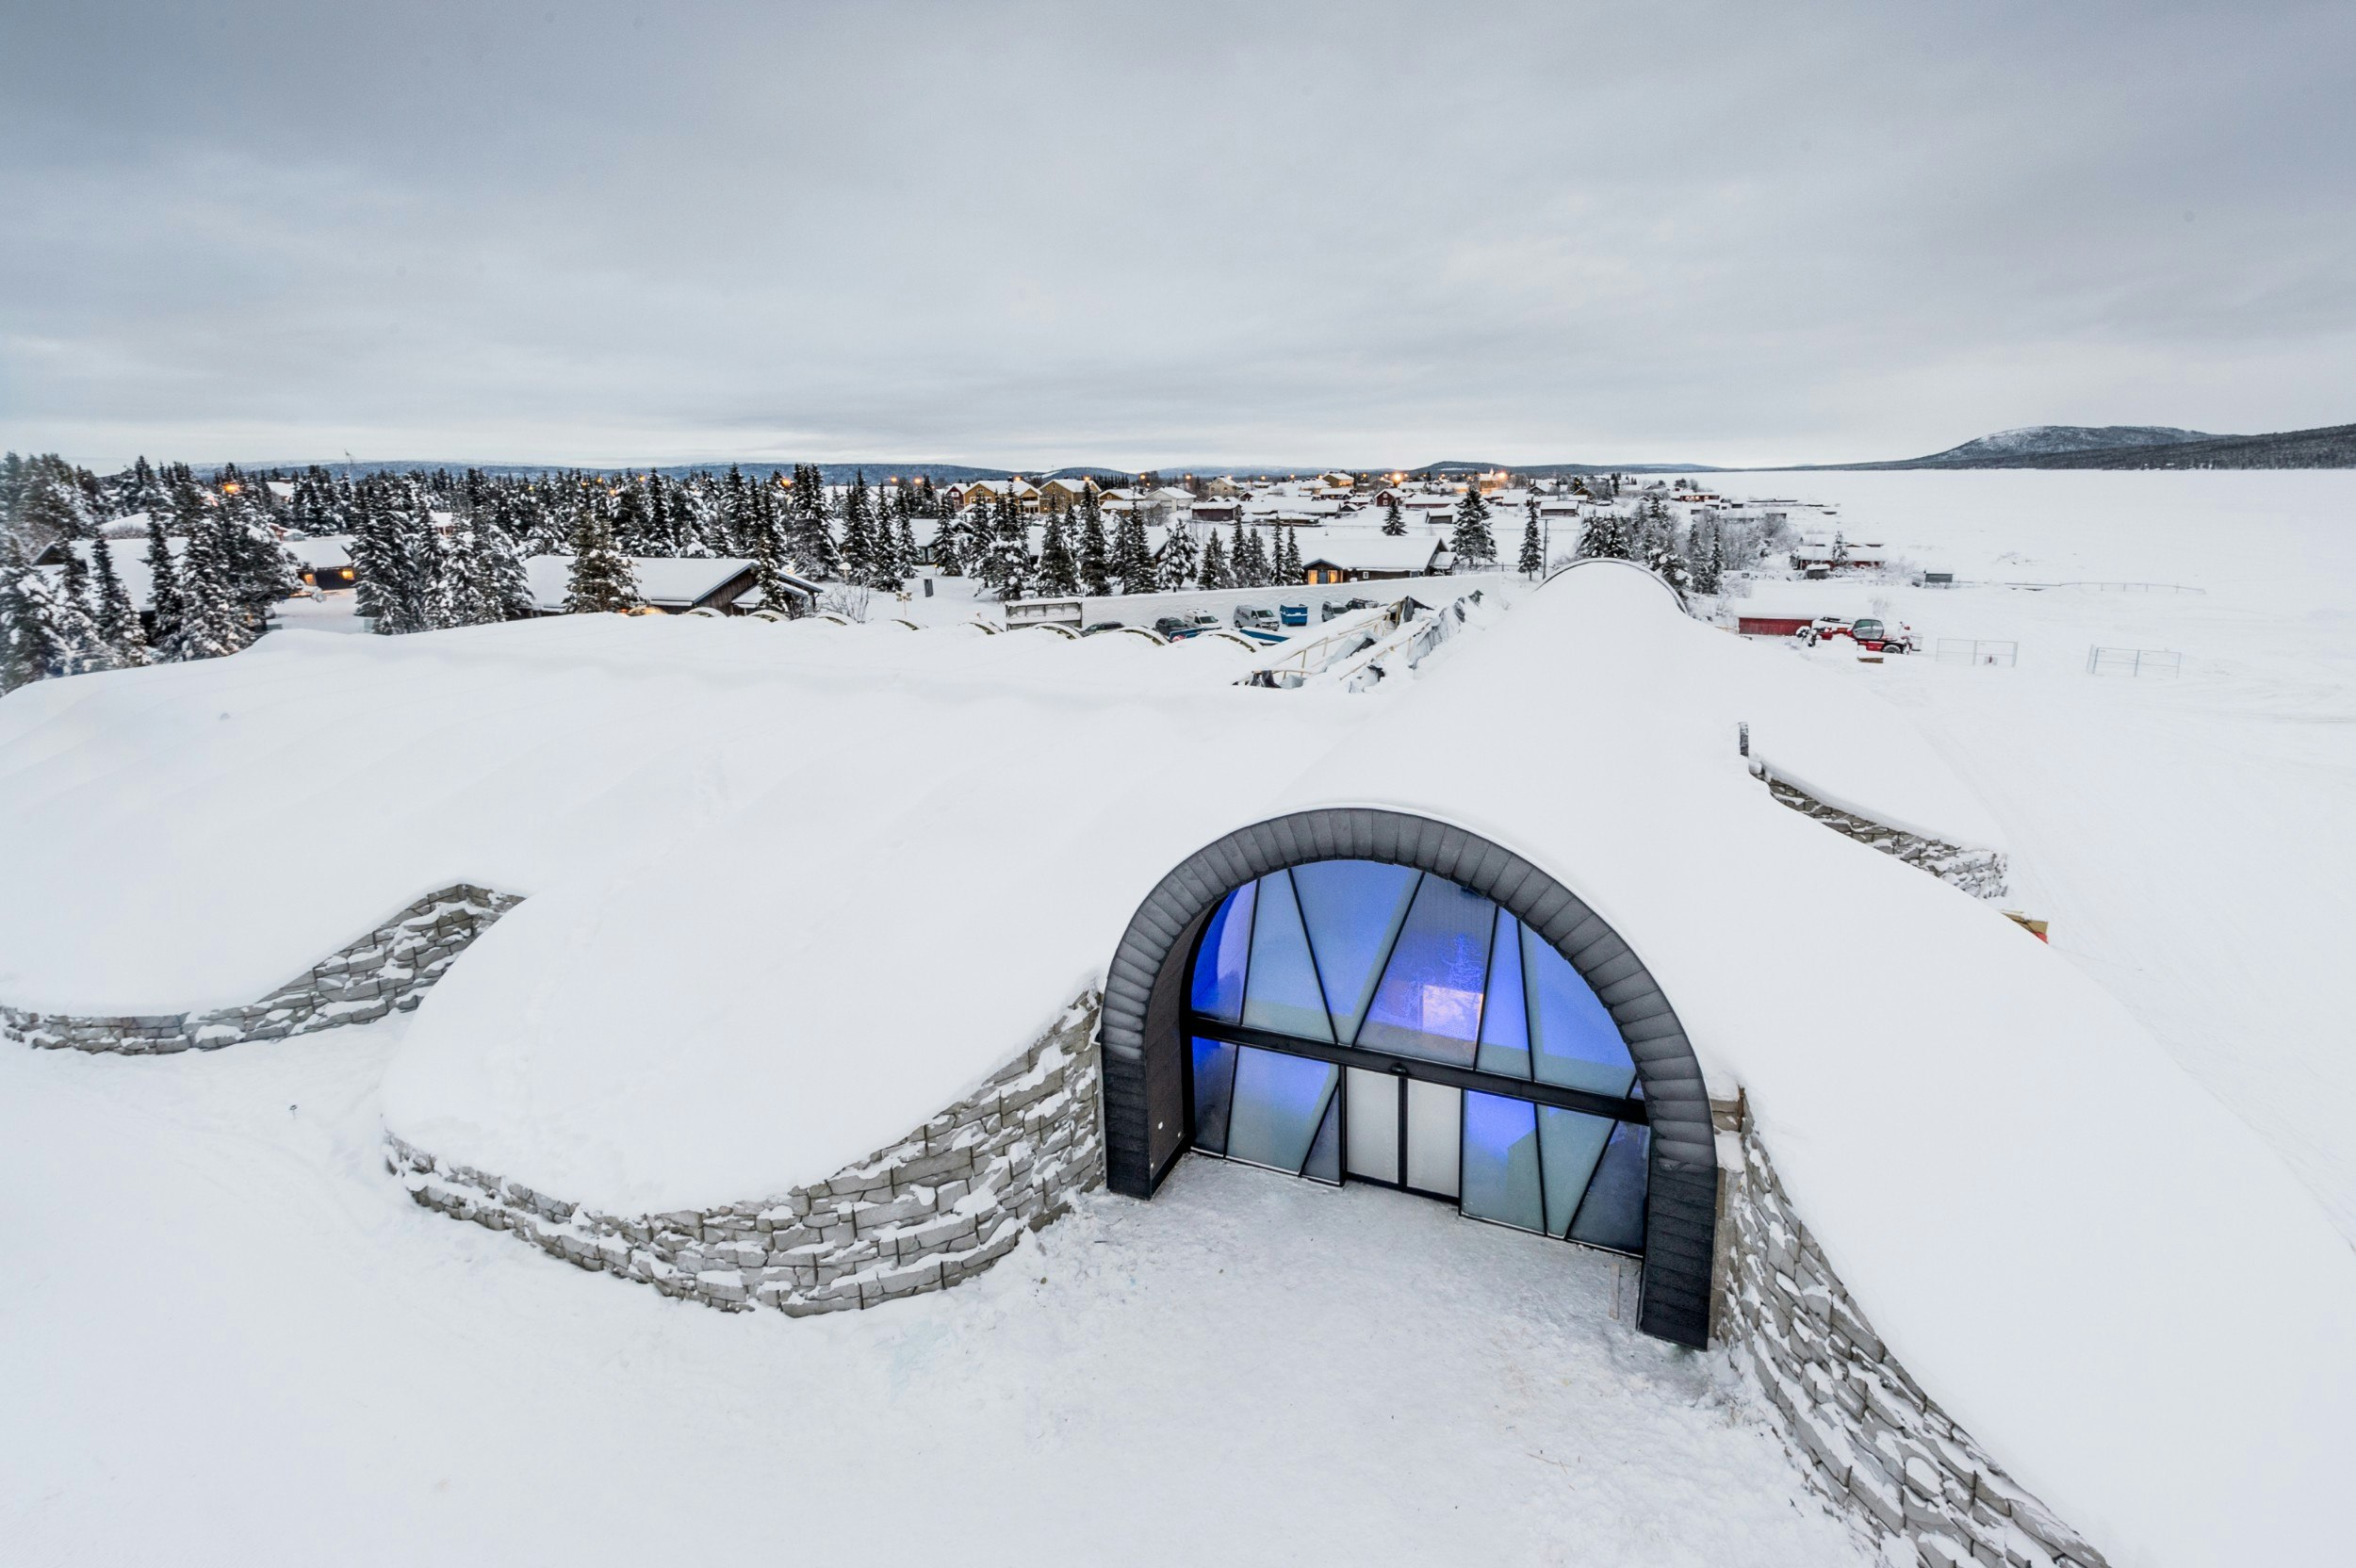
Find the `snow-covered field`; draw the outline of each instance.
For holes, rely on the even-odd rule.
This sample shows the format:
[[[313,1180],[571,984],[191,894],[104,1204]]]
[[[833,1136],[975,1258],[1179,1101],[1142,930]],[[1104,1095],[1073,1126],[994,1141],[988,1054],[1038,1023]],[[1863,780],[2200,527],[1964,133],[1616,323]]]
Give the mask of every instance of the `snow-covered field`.
[[[980,1564],[1452,1562],[1823,1565],[1865,1558],[1810,1502],[1775,1439],[1723,1384],[1723,1364],[1672,1350],[1611,1319],[1612,1261],[1398,1195],[1191,1161],[1150,1207],[1099,1196],[973,1285],[872,1313],[796,1321],[682,1307],[417,1209],[381,1168],[376,1084],[404,1019],[321,1038],[150,1061],[0,1052],[0,1560],[11,1564],[632,1563],[659,1560],[850,1561],[903,1554]]]
[[[0,1558],[11,1562],[621,1561],[679,1552],[796,1558],[922,1550],[977,1561],[1827,1563],[1860,1560],[1709,1358],[1680,1357],[1612,1320],[1610,1262],[1456,1217],[1442,1206],[1188,1161],[1150,1208],[1100,1197],[978,1283],[875,1313],[793,1322],[682,1308],[417,1210],[380,1167],[378,1085],[401,1023],[148,1062],[0,1051]],[[1734,475],[1723,489],[1841,501],[1846,531],[1972,580],[2180,582],[2205,594],[1797,584],[1760,590],[1759,609],[1899,615],[1925,636],[2017,639],[2018,669],[1828,662],[1920,727],[1978,792],[2015,858],[2015,903],[2053,920],[2053,947],[2125,1002],[2208,1089],[2253,1126],[2356,1236],[2356,1088],[2345,952],[2356,907],[2356,474],[1971,473]],[[2175,680],[2086,676],[2089,645],[2181,650]],[[1810,909],[1830,965],[1873,910]],[[2185,1236],[2225,1270],[2246,1266],[2232,1236]]]
[[[1750,603],[1766,612],[1870,613],[1879,600],[1935,647],[1939,637],[2017,641],[2017,668],[1953,667],[1923,657],[1869,665],[1832,660],[1915,720],[1990,809],[2014,854],[2013,904],[2053,920],[2052,944],[2127,1004],[2195,1077],[2266,1138],[2351,1238],[2356,1238],[2356,1052],[2349,1049],[2356,981],[2347,952],[2356,929],[2356,474],[2001,472],[1811,473],[1720,479],[1732,493],[1808,497],[1841,504],[1847,532],[1976,581],[2145,581],[2201,588],[2187,594],[2090,588],[1920,590],[1859,584],[1766,585]],[[2088,677],[2086,655],[2091,645],[2180,651],[2181,676]]]

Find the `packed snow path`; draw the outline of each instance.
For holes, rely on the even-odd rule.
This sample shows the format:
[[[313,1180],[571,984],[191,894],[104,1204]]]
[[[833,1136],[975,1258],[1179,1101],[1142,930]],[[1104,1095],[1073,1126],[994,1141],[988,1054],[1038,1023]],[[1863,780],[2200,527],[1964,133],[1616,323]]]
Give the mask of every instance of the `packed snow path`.
[[[1728,1382],[1723,1358],[1674,1351],[1611,1319],[1612,1262],[1405,1198],[1190,1160],[1150,1207],[1098,1196],[975,1284],[882,1312],[800,1321],[719,1315],[611,1283],[418,1210],[382,1168],[376,1084],[405,1018],[320,1039],[254,1044],[213,1055],[137,1061],[17,1050],[0,1053],[0,1376],[12,1413],[0,1428],[0,1530],[11,1563],[640,1563],[707,1544],[753,1560],[862,1558],[888,1542],[967,1562],[1835,1564],[1866,1556],[1804,1493],[1788,1459]]]

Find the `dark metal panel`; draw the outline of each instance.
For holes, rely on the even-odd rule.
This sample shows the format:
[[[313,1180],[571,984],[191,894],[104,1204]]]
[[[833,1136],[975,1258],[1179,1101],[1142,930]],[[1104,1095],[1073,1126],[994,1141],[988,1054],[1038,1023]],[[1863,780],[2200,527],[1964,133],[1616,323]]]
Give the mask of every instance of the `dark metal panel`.
[[[1366,858],[1405,865],[1448,877],[1487,895],[1561,952],[1612,1010],[1639,1070],[1651,1130],[1645,1267],[1639,1324],[1645,1332],[1683,1345],[1706,1344],[1716,1217],[1715,1137],[1699,1068],[1672,1007],[1633,951],[1565,886],[1520,856],[1457,826],[1399,812],[1355,807],[1305,812],[1246,827],[1203,849],[1163,879],[1135,916],[1111,966],[1104,1011],[1107,1179],[1114,1191],[1149,1198],[1185,1135],[1183,983],[1202,926],[1228,890],[1281,866],[1329,858]]]

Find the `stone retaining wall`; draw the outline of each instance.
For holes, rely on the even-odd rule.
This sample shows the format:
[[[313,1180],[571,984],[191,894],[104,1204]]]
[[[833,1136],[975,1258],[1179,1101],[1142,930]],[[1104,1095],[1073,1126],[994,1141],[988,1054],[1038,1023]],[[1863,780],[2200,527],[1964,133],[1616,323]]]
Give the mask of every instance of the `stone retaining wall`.
[[[1993,850],[1966,848],[1897,829],[1822,802],[1792,784],[1767,774],[1762,776],[1775,800],[1851,838],[1925,871],[1978,898],[1994,900],[2005,895],[2006,862],[2002,853]]]
[[[1895,1541],[1924,1567],[2105,1568],[2105,1558],[2018,1485],[1892,1359],[1791,1207],[1746,1111],[1738,1113],[1740,1161],[1722,1156],[1718,1331],[1762,1386],[1777,1425],[1816,1491],[1885,1551]]]
[[[379,927],[252,1004],[205,1012],[144,1016],[82,1017],[35,1013],[0,1004],[0,1036],[38,1047],[142,1054],[214,1049],[246,1040],[277,1038],[380,1019],[393,1009],[413,1009],[455,956],[521,898],[462,883],[425,896]]]
[[[1065,1212],[1073,1195],[1103,1182],[1097,994],[1075,1001],[1060,1022],[973,1095],[948,1107],[908,1136],[822,1181],[770,1198],[708,1209],[624,1217],[601,1214],[434,1155],[388,1135],[387,1164],[420,1205],[518,1237],[576,1266],[641,1282],[666,1295],[733,1312],[769,1305],[794,1316],[858,1308],[947,1287],[989,1267],[1014,1249],[1023,1234]]]

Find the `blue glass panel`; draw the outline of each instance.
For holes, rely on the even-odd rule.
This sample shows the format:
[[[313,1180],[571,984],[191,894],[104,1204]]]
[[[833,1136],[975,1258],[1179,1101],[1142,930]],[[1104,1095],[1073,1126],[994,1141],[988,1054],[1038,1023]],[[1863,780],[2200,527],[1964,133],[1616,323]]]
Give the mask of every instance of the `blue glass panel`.
[[[1616,1125],[1612,1119],[1563,1108],[1548,1106],[1539,1110],[1541,1152],[1546,1191],[1546,1231],[1558,1238],[1566,1234],[1598,1161]]]
[[[1626,1252],[1642,1252],[1644,1239],[1644,1207],[1647,1184],[1648,1129],[1639,1124],[1621,1123],[1616,1126],[1571,1228],[1570,1239]]]
[[[1423,876],[1356,1043],[1364,1048],[1469,1067],[1474,1064],[1489,946],[1496,909],[1489,900],[1437,876]]]
[[[1327,1107],[1320,1121],[1302,1173],[1306,1178],[1337,1185],[1341,1184],[1341,1132],[1342,1096],[1337,1087],[1328,1098]]]
[[[1538,1132],[1533,1103],[1516,1099],[1468,1091],[1464,1094],[1460,1207],[1464,1214],[1532,1231],[1543,1230]]]
[[[1477,1069],[1527,1079],[1531,1073],[1517,920],[1499,909],[1491,969],[1482,1009],[1482,1024]]]
[[[1227,1151],[1228,1157],[1296,1173],[1302,1169],[1339,1078],[1339,1069],[1332,1064],[1250,1047],[1239,1048]]]
[[[1293,867],[1294,880],[1315,957],[1332,1012],[1335,1038],[1346,1042],[1354,1037],[1373,995],[1383,962],[1404,922],[1419,874],[1411,868],[1360,860],[1334,860]]]
[[[1534,932],[1523,927],[1522,946],[1529,1003],[1529,1030],[1538,1081],[1615,1096],[1626,1096],[1636,1070],[1613,1020],[1592,989],[1564,957]]]
[[[1325,1001],[1304,933],[1289,872],[1281,870],[1260,879],[1257,912],[1253,921],[1250,965],[1242,1021],[1246,1026],[1323,1041],[1333,1040]]]
[[[1239,1021],[1243,999],[1246,963],[1256,884],[1249,884],[1229,893],[1206,926],[1191,978],[1190,1005],[1194,1011],[1231,1023]]]
[[[1237,1047],[1196,1037],[1191,1039],[1197,1146],[1211,1152],[1224,1153],[1227,1145]]]

